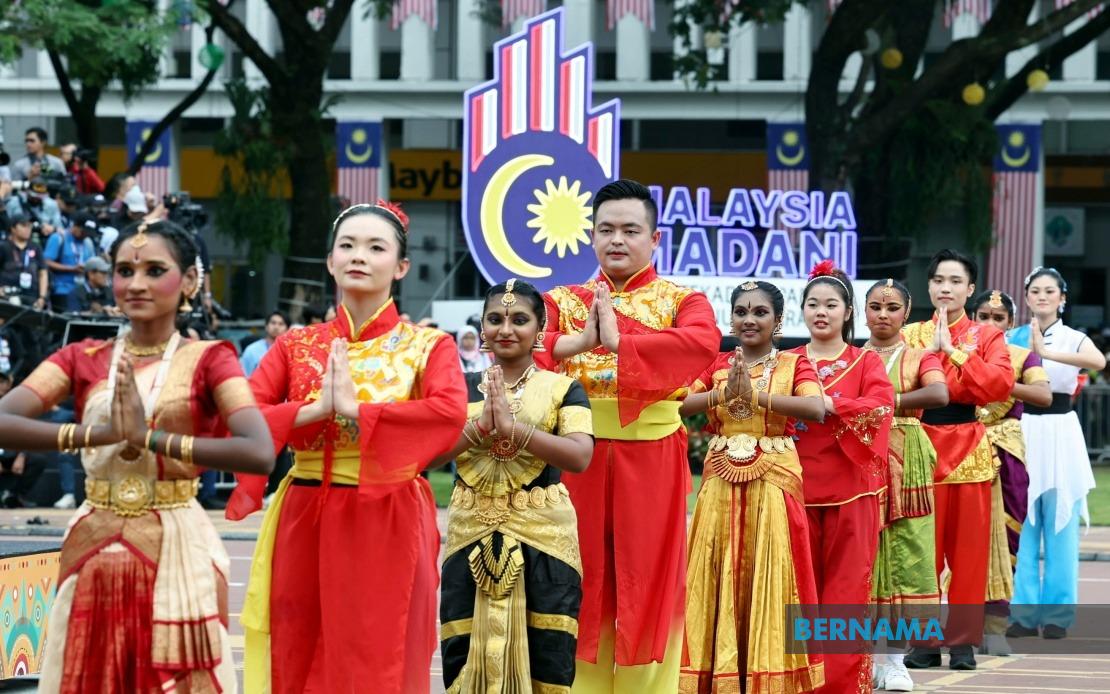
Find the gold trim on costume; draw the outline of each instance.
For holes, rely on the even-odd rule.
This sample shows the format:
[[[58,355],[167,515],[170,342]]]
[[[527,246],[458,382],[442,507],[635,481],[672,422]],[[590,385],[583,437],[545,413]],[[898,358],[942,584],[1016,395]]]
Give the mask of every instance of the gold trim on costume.
[[[43,402],[46,409],[51,409],[59,402],[69,395],[71,384],[71,380],[64,370],[55,362],[47,360],[39,364],[34,370],[20,385],[29,389],[37,395]]]
[[[568,615],[540,613],[529,611],[527,613],[528,626],[532,628],[565,632],[576,638],[578,635],[578,620]]]
[[[495,601],[509,596],[523,572],[524,562],[522,547],[516,539],[508,536],[502,536],[502,544],[499,552],[495,552],[492,535],[482,538],[470,553],[468,559],[472,575],[479,590]]]
[[[466,618],[443,623],[440,628],[440,640],[443,641],[454,637],[468,635],[473,631],[473,618]]]
[[[994,476],[994,458],[988,436],[984,434],[969,454],[956,467],[950,474],[936,484],[967,483],[989,482]]]
[[[532,694],[568,694],[572,691],[570,687],[559,685],[555,685],[542,682],[535,679],[531,679],[532,690]]]
[[[221,415],[225,419],[239,410],[248,407],[256,406],[254,397],[246,378],[240,377],[234,377],[226,380],[217,385],[213,393],[214,400]]]
[[[115,481],[87,478],[85,482],[86,502],[92,507],[104,510],[109,510],[122,517],[133,517],[142,515],[152,510],[162,510],[186,507],[196,495],[199,487],[199,478],[171,480],[158,480],[152,481],[133,475]]]
[[[557,432],[562,436],[573,433],[583,433],[593,435],[594,431],[592,411],[588,407],[574,405],[560,408],[558,417]]]

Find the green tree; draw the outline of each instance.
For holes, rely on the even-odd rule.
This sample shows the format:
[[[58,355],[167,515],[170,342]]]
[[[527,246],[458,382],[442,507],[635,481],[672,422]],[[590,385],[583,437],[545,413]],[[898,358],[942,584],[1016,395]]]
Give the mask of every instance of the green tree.
[[[282,284],[283,298],[293,305],[295,315],[306,302],[306,287],[312,287],[321,279],[318,267],[298,261],[298,258],[323,258],[326,253],[326,233],[334,213],[331,197],[332,173],[328,166],[330,130],[325,127],[324,116],[327,106],[324,91],[324,81],[335,44],[356,0],[334,0],[326,6],[315,0],[266,0],[276,20],[283,46],[282,52],[271,54],[250,34],[245,25],[224,6],[213,0],[203,0],[203,5],[213,22],[257,68],[268,84],[267,103],[281,106],[266,109],[269,142],[281,152],[291,191],[288,226],[283,234],[270,237],[252,233],[254,243],[263,246],[255,252],[267,249],[287,250],[284,274],[291,281]],[[392,0],[366,0],[364,11],[383,17],[392,9]],[[324,11],[324,22],[318,25],[311,22],[308,15],[313,10]]]
[[[933,17],[943,7],[934,0],[844,0],[832,15],[813,57],[805,98],[811,186],[829,190],[852,186],[862,229],[876,236],[896,237],[923,233],[938,215],[952,210],[954,200],[964,211],[963,228],[970,245],[983,250],[991,240],[991,190],[986,168],[997,145],[992,123],[1028,91],[1029,75],[1038,69],[1048,72],[1110,28],[1110,12],[1103,12],[1066,36],[1064,29],[1099,4],[1101,0],[1077,0],[1034,21],[1029,18],[1037,0],[995,0],[991,17],[976,36],[951,42],[941,54],[920,70]],[[690,25],[717,33],[736,23],[781,21],[794,0],[692,0],[677,11],[672,31],[690,46]],[[676,67],[702,87],[718,76],[718,69],[695,50],[679,60]],[[853,90],[842,95],[841,77],[851,55],[859,50],[865,53]],[[1008,55],[1034,44],[1038,50],[1015,75],[1005,77],[1005,62]],[[904,249],[887,243],[872,261],[905,257]],[[964,89],[975,83],[984,90],[981,103],[965,102]],[[731,15],[722,21],[724,4],[732,5]]]

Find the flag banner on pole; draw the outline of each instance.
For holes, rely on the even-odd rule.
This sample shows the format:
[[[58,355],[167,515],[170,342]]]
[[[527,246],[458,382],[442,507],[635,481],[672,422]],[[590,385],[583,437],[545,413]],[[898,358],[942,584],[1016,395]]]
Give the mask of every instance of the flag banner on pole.
[[[438,17],[437,12],[437,0],[395,0],[392,16],[392,29],[397,30],[409,16],[415,15],[423,19],[426,24],[434,30],[437,26]]]
[[[158,201],[170,191],[170,175],[172,138],[171,129],[167,128],[159,138],[155,147],[144,161],[141,169],[135,178],[142,192],[153,194]],[[152,121],[128,121],[126,125],[126,141],[129,166],[139,153],[144,143],[149,137],[156,123]]]
[[[519,18],[530,18],[544,12],[545,0],[501,0],[502,24],[503,28],[510,27]]]
[[[336,123],[336,143],[338,178],[337,195],[348,200],[350,204],[375,203],[379,197],[379,183],[382,160],[381,154],[382,144],[382,123],[378,121],[349,121]]]
[[[989,20],[991,12],[991,4],[990,0],[948,0],[943,17],[944,28],[950,28],[954,22],[956,18],[964,14],[970,14],[974,15],[980,24],[984,24]]]
[[[653,31],[655,27],[654,16],[654,0],[607,0],[607,13],[608,29],[613,30],[620,19],[629,14],[637,17]]]
[[[1023,279],[1033,266],[1034,237],[1039,225],[1036,215],[1037,184],[1041,158],[1041,126],[1037,124],[1009,124],[996,126],[1000,146],[994,158],[993,171],[994,190],[993,203],[993,242],[989,258],[987,277],[989,286],[983,288],[1003,290],[1014,298],[1019,317],[1024,315]]]
[[[767,145],[767,190],[788,190],[809,191],[809,165],[805,123],[768,123],[766,139]],[[797,229],[787,229],[793,244],[797,242]],[[775,228],[783,228],[776,214]]]

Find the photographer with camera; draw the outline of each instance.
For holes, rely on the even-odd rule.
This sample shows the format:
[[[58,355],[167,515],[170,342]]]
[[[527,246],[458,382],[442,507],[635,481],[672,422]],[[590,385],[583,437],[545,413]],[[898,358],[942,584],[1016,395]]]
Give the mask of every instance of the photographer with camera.
[[[75,291],[78,280],[84,273],[84,264],[96,254],[91,240],[86,237],[85,223],[91,218],[87,215],[79,214],[69,230],[52,235],[47,242],[45,250],[46,263],[51,272],[52,280],[51,306],[53,311],[57,313],[77,312],[79,308]]]
[[[40,127],[32,127],[25,132],[25,139],[26,155],[11,164],[12,179],[16,181],[29,180],[39,175],[44,176],[52,173],[65,175],[66,169],[61,159],[46,152],[48,136],[46,131]],[[33,168],[38,165],[37,174],[33,172]]]
[[[98,174],[95,167],[95,151],[89,148],[78,147],[70,142],[60,148],[62,159],[66,167],[66,171],[72,180],[78,195],[89,195],[103,193],[105,184]]]
[[[85,277],[77,283],[75,290],[77,304],[81,313],[96,315],[120,315],[119,310],[115,307],[110,280],[111,270],[110,264],[100,256],[94,256],[85,263]]]
[[[11,183],[12,191],[4,201],[8,218],[25,215],[31,219],[33,236],[37,242],[52,235],[55,231],[65,227],[57,202],[50,197],[49,187],[45,179],[40,177],[27,181],[15,181]],[[0,184],[0,197],[4,187]]]
[[[0,242],[0,287],[6,296],[18,296],[22,305],[31,306],[36,309],[45,309],[49,289],[47,269],[42,248],[31,239],[31,220],[25,215],[11,217],[12,225],[9,238]]]

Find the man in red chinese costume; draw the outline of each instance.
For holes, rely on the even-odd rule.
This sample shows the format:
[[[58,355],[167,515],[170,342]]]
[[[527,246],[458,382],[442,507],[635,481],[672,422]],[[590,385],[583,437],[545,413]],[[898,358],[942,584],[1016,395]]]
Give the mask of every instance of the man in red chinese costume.
[[[935,499],[936,566],[939,577],[946,564],[950,572],[948,604],[954,606],[944,630],[945,644],[950,647],[950,669],[971,670],[976,668],[972,647],[982,636],[990,541],[991,484],[994,473],[992,451],[983,425],[976,419],[976,407],[1008,398],[1015,381],[1003,332],[991,326],[974,323],[965,313],[965,305],[974,292],[978,266],[972,258],[949,248],[934,255],[928,270],[929,296],[937,311],[931,320],[910,324],[903,330],[907,345],[937,353],[943,365],[951,402],[946,407],[925,411],[921,421],[936,450]],[[921,668],[940,666],[940,650],[932,645],[915,647],[905,659],[906,667]]]
[[[658,243],[657,208],[647,188],[632,180],[619,180],[600,188],[593,201],[593,245],[602,270],[597,278],[581,285],[558,287],[545,296],[548,319],[546,365],[581,381],[592,403],[596,444],[592,461],[585,473],[563,475],[577,511],[584,575],[574,692],[674,693],[678,687],[683,622],[686,545],[686,496],[690,489],[686,434],[679,416],[680,396],[717,355],[720,337],[712,307],[704,295],[659,278],[650,262]]]

